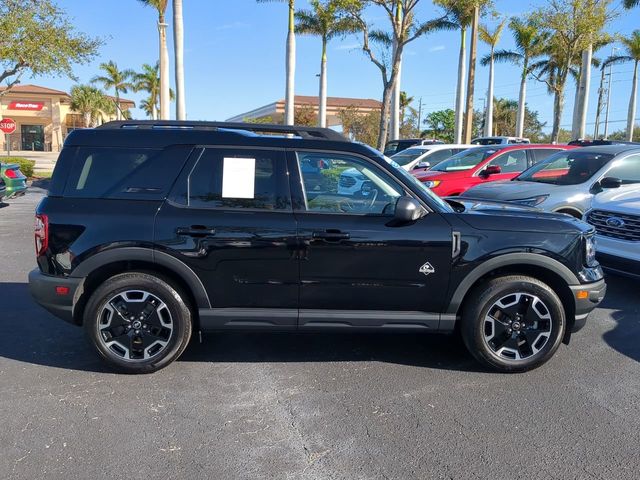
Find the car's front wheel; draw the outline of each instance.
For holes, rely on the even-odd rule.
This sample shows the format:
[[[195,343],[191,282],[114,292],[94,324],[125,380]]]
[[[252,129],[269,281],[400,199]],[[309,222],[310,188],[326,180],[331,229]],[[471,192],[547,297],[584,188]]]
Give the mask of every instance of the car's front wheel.
[[[534,278],[525,276],[505,276],[492,279],[474,289],[465,303],[462,319],[461,330],[464,343],[472,355],[483,364],[495,370],[506,372],[522,372],[538,367],[550,359],[558,348],[563,338],[566,326],[565,312],[560,300],[554,291],[546,284]]]
[[[89,299],[84,314],[84,326],[88,337],[100,356],[104,360],[114,369],[128,373],[150,373],[163,368],[179,357],[186,347],[191,336],[192,324],[191,312],[181,292],[164,279],[147,273],[136,272],[116,275],[99,286]]]

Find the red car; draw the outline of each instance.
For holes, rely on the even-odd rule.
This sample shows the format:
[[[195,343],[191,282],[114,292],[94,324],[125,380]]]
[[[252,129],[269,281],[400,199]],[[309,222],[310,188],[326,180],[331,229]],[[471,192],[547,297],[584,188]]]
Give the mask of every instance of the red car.
[[[531,166],[562,150],[568,150],[576,147],[565,145],[525,144],[520,145],[497,145],[472,148],[459,153],[440,163],[428,170],[414,170],[410,172],[440,196],[455,196],[478,184],[492,181],[512,179]]]

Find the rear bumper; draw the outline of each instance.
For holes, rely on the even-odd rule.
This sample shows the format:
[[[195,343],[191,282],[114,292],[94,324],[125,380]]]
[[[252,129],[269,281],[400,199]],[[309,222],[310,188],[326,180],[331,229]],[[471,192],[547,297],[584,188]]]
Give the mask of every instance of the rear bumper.
[[[83,278],[70,278],[49,276],[41,273],[39,269],[35,269],[29,273],[29,289],[32,296],[38,304],[60,319],[73,324],[77,324],[74,320],[73,310],[75,302],[82,292]],[[57,287],[68,287],[68,293],[63,295],[57,293]]]
[[[601,303],[605,296],[607,287],[603,278],[602,280],[592,283],[574,286],[569,286],[573,293],[573,297],[575,301],[575,321],[571,332],[577,332],[585,326],[588,315]]]

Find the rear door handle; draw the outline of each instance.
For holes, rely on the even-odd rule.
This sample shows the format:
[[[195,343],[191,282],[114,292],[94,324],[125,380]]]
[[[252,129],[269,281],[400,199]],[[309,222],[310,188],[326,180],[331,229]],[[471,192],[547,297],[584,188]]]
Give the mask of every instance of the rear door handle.
[[[200,225],[193,225],[189,227],[178,227],[175,232],[179,235],[185,235],[189,236],[198,237],[212,236],[216,234],[216,228]]]
[[[336,242],[342,240],[346,240],[350,238],[350,233],[344,232],[338,230],[329,229],[324,231],[314,231],[311,238],[324,240],[330,242]]]

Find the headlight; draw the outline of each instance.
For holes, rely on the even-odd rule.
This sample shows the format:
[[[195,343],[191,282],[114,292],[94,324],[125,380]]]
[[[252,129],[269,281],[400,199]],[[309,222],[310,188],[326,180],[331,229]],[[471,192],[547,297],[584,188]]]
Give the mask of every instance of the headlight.
[[[594,267],[598,265],[598,263],[596,260],[596,241],[595,236],[592,235],[584,237],[585,241],[585,265],[589,267]]]
[[[536,206],[540,204],[546,200],[549,196],[550,195],[539,195],[541,196],[530,197],[528,198],[512,200],[512,202],[528,206]]]
[[[427,181],[423,182],[426,187],[430,188],[434,188],[440,185],[441,181],[439,180],[429,180],[431,181]]]

